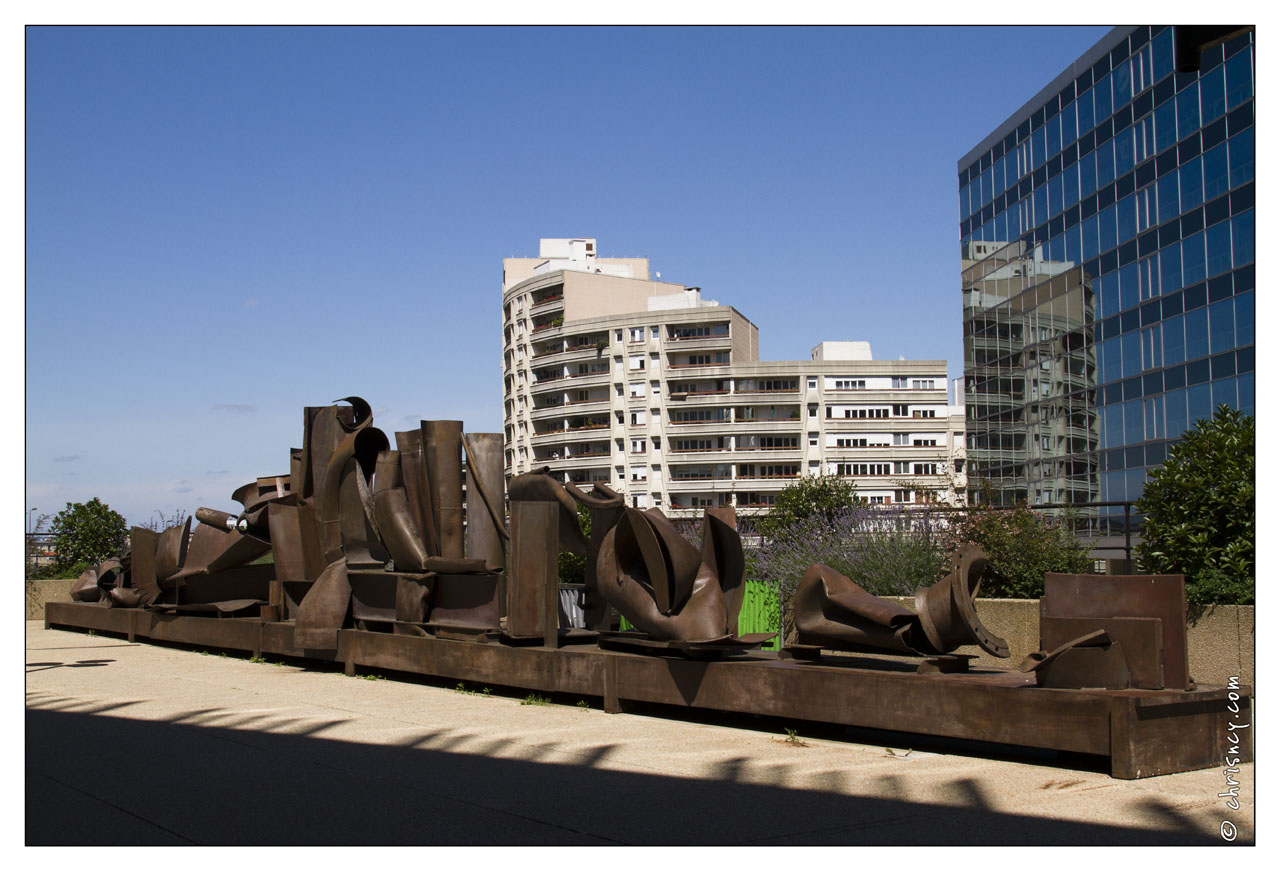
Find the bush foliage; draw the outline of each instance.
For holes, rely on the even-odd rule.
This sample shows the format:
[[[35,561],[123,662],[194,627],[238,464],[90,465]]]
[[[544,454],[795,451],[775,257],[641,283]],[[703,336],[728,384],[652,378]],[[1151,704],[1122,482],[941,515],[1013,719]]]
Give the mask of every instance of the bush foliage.
[[[1166,463],[1151,472],[1136,508],[1146,517],[1143,541],[1137,548],[1143,571],[1154,573],[1181,573],[1187,580],[1187,604],[1202,605],[1215,603],[1252,604],[1255,574],[1255,419],[1222,404],[1211,420],[1201,420],[1170,450]]]
[[[812,475],[799,478],[795,483],[787,486],[778,494],[775,505],[757,524],[758,529],[766,535],[781,534],[799,522],[816,517],[829,523],[845,513],[854,505],[861,502],[853,485],[841,477],[824,475]]]
[[[81,564],[91,565],[119,553],[124,546],[127,530],[126,519],[96,497],[85,503],[70,503],[54,517],[49,529],[53,537],[52,545],[57,554],[53,568],[59,577],[71,576],[66,573]]]
[[[952,519],[947,531],[945,551],[952,553],[966,542],[974,542],[983,548],[992,562],[981,582],[980,596],[1003,598],[1037,598],[1043,595],[1045,573],[1052,572],[1080,574],[1092,572],[1092,563],[1088,556],[1088,544],[1072,534],[1069,516],[1059,521],[1023,506],[1010,509],[975,508]]]

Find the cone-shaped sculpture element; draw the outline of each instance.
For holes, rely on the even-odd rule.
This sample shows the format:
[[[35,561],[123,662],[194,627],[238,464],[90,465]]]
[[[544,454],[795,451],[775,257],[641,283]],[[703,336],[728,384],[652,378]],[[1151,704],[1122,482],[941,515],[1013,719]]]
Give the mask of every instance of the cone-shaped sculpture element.
[[[793,606],[799,643],[841,650],[868,651],[881,650],[898,654],[932,656],[947,654],[962,645],[975,644],[994,656],[1009,657],[1008,644],[985,628],[978,618],[974,603],[982,573],[990,563],[985,554],[977,545],[965,545],[953,558],[949,577],[916,592],[917,613],[871,594],[846,577],[820,563],[811,566],[797,588]]]
[[[936,653],[941,651],[921,650],[921,644],[928,641],[920,630],[916,616],[908,609],[869,593],[847,577],[824,565],[814,564],[808,569],[797,587],[793,604],[798,643],[840,650],[868,651],[881,650],[898,654]]]
[[[975,603],[982,575],[990,564],[988,557],[976,544],[966,544],[953,556],[949,577],[929,587],[917,590],[915,600],[921,626],[930,644],[940,653],[948,653],[960,645],[975,644],[991,655],[1007,659],[1010,655],[1007,642],[989,631],[978,618]]]

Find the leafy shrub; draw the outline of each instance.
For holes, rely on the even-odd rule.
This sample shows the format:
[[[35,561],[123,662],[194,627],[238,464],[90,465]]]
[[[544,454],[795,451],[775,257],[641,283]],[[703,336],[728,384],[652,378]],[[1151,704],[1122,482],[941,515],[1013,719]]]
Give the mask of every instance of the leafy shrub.
[[[96,560],[92,562],[84,561],[68,564],[56,563],[42,567],[31,576],[35,579],[43,580],[58,579],[75,579],[100,561]]]
[[[861,502],[853,485],[841,477],[824,475],[810,475],[801,477],[781,491],[769,513],[758,522],[758,529],[767,535],[783,533],[795,523],[813,517],[833,521],[852,506]]]
[[[79,563],[93,564],[119,553],[124,545],[127,529],[125,519],[96,497],[85,503],[70,503],[54,517],[49,530],[54,539],[52,545],[57,554],[55,569],[65,573]]]
[[[1255,430],[1254,419],[1222,404],[1211,420],[1201,420],[1170,450],[1167,461],[1152,472],[1136,507],[1146,518],[1138,559],[1144,571],[1155,573],[1182,573],[1187,579],[1187,604],[1198,605],[1217,603],[1249,604],[1253,602],[1255,570]]]
[[[949,524],[945,551],[951,554],[966,542],[977,543],[987,554],[992,563],[983,578],[979,595],[998,598],[1038,598],[1043,595],[1045,573],[1052,572],[1080,574],[1092,572],[1092,563],[1088,555],[1088,545],[1071,532],[1070,518],[1055,519],[1031,510],[1024,505],[1009,509],[975,508],[962,513]]]

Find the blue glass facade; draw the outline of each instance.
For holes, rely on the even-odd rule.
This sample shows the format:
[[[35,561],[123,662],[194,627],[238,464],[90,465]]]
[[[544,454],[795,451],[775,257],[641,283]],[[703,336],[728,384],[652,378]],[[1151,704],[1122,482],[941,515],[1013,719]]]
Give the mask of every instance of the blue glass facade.
[[[1141,494],[1148,469],[1164,461],[1170,444],[1220,403],[1254,413],[1254,35],[1246,31],[1202,51],[1198,71],[1174,71],[1190,37],[1174,27],[1117,28],[962,160],[958,166],[969,480],[978,501],[1047,503],[1134,500]]]

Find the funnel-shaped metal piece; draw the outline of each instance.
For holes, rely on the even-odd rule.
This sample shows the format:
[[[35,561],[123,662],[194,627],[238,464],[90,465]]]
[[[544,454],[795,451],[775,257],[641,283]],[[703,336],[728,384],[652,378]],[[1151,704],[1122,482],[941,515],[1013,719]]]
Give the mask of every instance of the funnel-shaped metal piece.
[[[945,655],[961,645],[975,644],[991,655],[1006,658],[1010,656],[1008,642],[989,631],[978,618],[975,603],[982,575],[991,562],[978,545],[966,544],[952,558],[951,572],[948,577],[929,587],[917,590],[915,597],[916,608],[924,634],[937,653]]]

